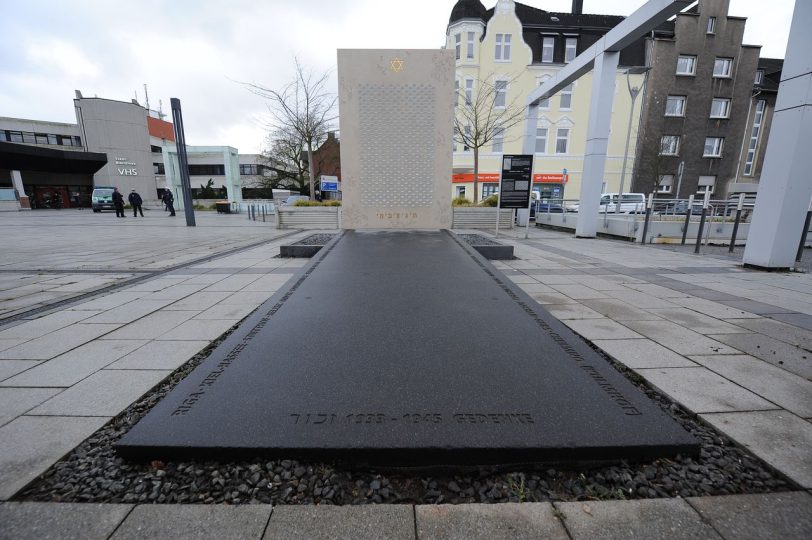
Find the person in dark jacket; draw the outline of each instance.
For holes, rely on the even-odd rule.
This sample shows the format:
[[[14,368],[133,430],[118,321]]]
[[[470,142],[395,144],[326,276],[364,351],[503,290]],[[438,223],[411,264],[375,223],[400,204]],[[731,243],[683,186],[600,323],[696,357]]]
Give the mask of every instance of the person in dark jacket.
[[[134,217],[137,217],[138,213],[140,213],[141,217],[144,217],[142,206],[142,200],[141,196],[137,192],[133,188],[128,198],[128,200],[132,207],[134,213]]]
[[[175,216],[175,212],[173,204],[174,200],[174,197],[171,190],[167,189],[164,193],[163,201],[170,212],[169,216]]]
[[[116,216],[123,218],[125,217],[124,212],[124,202],[123,197],[119,191],[117,187],[114,187],[114,191],[112,195],[112,199],[116,212]]]

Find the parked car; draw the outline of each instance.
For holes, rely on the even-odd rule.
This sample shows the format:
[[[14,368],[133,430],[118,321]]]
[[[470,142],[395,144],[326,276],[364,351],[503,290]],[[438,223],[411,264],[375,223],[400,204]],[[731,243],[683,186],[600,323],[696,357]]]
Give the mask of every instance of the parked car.
[[[560,204],[555,202],[547,201],[537,201],[535,207],[535,213],[562,213],[565,211],[564,207]]]
[[[114,187],[102,186],[98,186],[94,188],[91,197],[91,204],[93,212],[97,213],[103,210],[114,210],[115,208],[112,199],[112,195],[114,191]]]
[[[622,213],[644,212],[646,203],[645,194],[641,193],[623,193],[619,211]],[[600,213],[614,213],[617,211],[618,197],[618,193],[606,193],[601,195],[600,206]],[[575,203],[566,206],[566,211],[571,212],[578,212],[580,207],[579,203]]]
[[[678,201],[666,203],[664,207],[657,213],[668,215],[686,215],[689,206],[687,200],[678,200]],[[691,213],[697,215],[701,214],[702,206],[702,202],[694,202],[691,208]]]
[[[300,200],[306,201],[310,200],[308,196],[300,195],[290,195],[281,206],[295,206],[296,202]]]

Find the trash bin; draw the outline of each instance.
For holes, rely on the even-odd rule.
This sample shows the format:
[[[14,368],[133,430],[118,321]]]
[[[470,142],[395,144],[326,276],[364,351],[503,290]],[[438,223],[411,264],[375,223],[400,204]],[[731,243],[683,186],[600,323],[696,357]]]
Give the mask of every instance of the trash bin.
[[[230,214],[231,212],[230,202],[226,201],[218,201],[215,203],[217,212],[218,213]]]

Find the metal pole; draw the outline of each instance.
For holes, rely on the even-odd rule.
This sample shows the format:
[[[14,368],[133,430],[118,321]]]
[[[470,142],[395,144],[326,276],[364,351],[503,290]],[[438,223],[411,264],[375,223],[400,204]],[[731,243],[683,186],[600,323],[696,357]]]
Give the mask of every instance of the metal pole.
[[[534,202],[532,196],[533,191],[532,188],[532,182],[531,184],[531,188],[528,205],[528,214],[527,218],[525,234],[524,238],[528,240],[529,234],[529,227],[531,210],[531,206]],[[531,170],[531,174],[532,176],[532,172]]]
[[[812,201],[810,201],[810,206],[805,219],[804,227],[802,232],[798,250],[796,257],[796,262],[801,262],[803,255],[804,247],[806,242],[806,238],[812,221]]]
[[[702,240],[702,236],[705,223],[710,192],[706,190],[700,219],[699,227],[696,240],[695,249],[694,253],[699,255]]]
[[[651,214],[653,205],[653,193],[650,193],[647,200],[646,209],[646,213],[644,222],[644,226],[642,236],[641,244],[645,245],[648,228]]]
[[[499,233],[500,209],[501,196],[502,180],[502,175],[500,171],[500,179],[498,189],[497,198],[496,215],[496,219],[495,238],[497,238]]]
[[[185,137],[180,100],[177,98],[171,98],[171,105],[179,165],[183,196],[184,212],[187,226],[196,226],[191,191]]]
[[[739,225],[745,197],[745,193],[741,193],[739,197],[733,229],[729,249],[729,253],[733,253]]]
[[[678,176],[677,189],[675,194],[675,198],[678,199],[680,198],[680,192],[683,175],[684,169],[684,161],[681,161],[678,168]]]
[[[635,102],[640,90],[638,87],[631,87],[628,69],[626,73],[627,81],[627,85],[631,98],[631,105],[628,122],[624,154],[622,165],[621,179],[620,184],[618,204],[616,206],[615,213],[620,214],[620,206],[622,203],[622,197],[624,189],[625,178],[630,140],[632,122],[634,110]]]
[[[686,217],[683,229],[683,233],[682,238],[681,245],[685,245],[689,225],[692,214],[692,209],[694,201],[694,195],[690,195],[688,201],[688,207],[686,213]]]

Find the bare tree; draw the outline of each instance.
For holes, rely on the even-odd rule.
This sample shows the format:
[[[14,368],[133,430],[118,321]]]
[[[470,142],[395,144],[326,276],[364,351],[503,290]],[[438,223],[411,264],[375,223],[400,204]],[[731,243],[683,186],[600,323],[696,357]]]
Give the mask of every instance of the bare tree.
[[[303,194],[309,194],[310,180],[307,161],[303,157],[305,145],[300,135],[295,130],[277,130],[268,135],[268,147],[262,152],[261,159],[262,163],[271,174],[262,178],[260,182],[262,188],[278,189],[286,189]]]
[[[468,89],[461,89],[458,96],[454,127],[454,141],[473,151],[474,163],[474,203],[479,200],[478,190],[479,174],[479,150],[501,136],[504,143],[514,141],[505,137],[509,129],[524,120],[525,110],[521,96],[515,91],[513,100],[507,101],[508,90],[516,80],[516,76],[508,80],[497,79],[492,76],[474,82],[474,87],[469,94]]]
[[[336,118],[335,113],[336,95],[326,90],[329,77],[328,71],[318,76],[299,62],[298,58],[294,58],[296,69],[296,78],[279,90],[270,89],[253,83],[245,83],[250,91],[268,100],[268,107],[271,118],[269,124],[273,132],[291,134],[295,133],[308,155],[308,181],[310,198],[314,200],[315,194],[312,152],[326,136]]]

